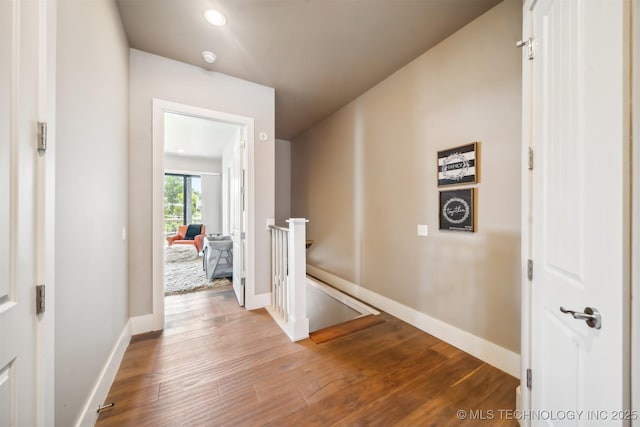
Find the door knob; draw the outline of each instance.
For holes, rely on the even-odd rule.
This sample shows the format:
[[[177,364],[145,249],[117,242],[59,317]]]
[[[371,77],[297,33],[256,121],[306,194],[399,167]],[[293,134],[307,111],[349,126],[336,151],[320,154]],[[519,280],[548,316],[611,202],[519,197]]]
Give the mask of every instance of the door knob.
[[[563,313],[570,314],[574,319],[581,320],[585,320],[589,327],[597,329],[601,329],[602,324],[601,320],[601,316],[598,310],[594,308],[590,307],[585,307],[584,312],[579,312],[571,310],[566,309],[561,306],[559,310]]]

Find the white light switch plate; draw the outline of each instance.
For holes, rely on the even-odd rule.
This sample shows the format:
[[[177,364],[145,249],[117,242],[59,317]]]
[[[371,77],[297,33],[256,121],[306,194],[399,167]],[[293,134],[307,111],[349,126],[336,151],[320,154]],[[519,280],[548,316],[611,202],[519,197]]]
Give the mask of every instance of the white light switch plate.
[[[426,225],[418,225],[417,228],[417,235],[420,236],[428,236],[428,226]]]

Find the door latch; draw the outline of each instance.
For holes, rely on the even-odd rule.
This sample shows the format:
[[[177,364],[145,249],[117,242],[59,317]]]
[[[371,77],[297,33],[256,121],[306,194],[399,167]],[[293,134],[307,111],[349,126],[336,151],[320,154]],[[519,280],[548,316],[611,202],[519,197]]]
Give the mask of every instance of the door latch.
[[[571,310],[566,309],[561,306],[559,310],[563,313],[570,314],[574,319],[581,320],[585,320],[589,327],[597,329],[601,329],[602,323],[601,319],[601,315],[597,309],[590,307],[585,307],[584,312],[579,312]]]

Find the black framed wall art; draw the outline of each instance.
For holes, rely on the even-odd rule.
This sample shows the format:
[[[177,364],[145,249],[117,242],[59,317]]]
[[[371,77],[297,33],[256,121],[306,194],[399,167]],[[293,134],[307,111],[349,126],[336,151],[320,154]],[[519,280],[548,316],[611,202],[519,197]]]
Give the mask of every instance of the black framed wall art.
[[[439,151],[437,155],[438,167],[438,186],[461,184],[478,183],[478,142],[473,143],[445,150]]]
[[[472,232],[476,232],[475,221],[475,188],[464,189],[440,191],[439,199],[439,229],[442,230]]]

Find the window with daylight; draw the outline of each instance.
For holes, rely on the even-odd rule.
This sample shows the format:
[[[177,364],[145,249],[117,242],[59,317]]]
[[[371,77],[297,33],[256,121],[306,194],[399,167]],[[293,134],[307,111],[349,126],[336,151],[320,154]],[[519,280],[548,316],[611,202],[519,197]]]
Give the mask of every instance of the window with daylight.
[[[166,236],[175,235],[180,225],[202,223],[201,191],[201,177],[192,175],[170,174],[165,174],[164,179],[164,227]]]

